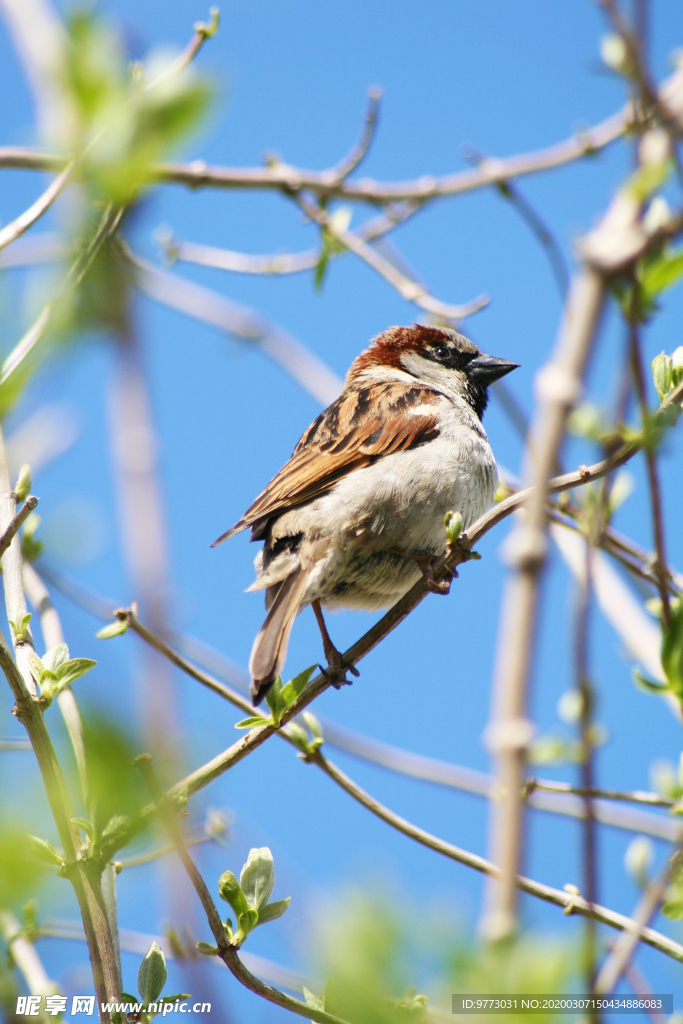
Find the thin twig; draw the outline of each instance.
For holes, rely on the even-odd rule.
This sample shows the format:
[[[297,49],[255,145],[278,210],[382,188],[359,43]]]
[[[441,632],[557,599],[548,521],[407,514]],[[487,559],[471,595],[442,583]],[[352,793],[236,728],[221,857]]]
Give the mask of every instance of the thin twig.
[[[38,501],[37,497],[30,495],[20,509],[15,515],[3,533],[0,537],[0,560],[9,547],[15,535],[31,513],[37,507]]]
[[[382,96],[382,89],[373,88],[368,91],[368,102],[363,125],[359,139],[349,153],[333,168],[327,172],[334,183],[341,183],[358,167],[367,154],[372,143],[377,127]]]
[[[531,778],[527,781],[526,786],[529,792],[539,790],[549,792],[572,794],[584,798],[620,801],[668,808],[674,806],[678,801],[653,792],[641,791],[618,791],[592,787],[588,788],[581,786],[577,787],[567,783]]]
[[[139,289],[158,302],[198,319],[253,345],[278,364],[306,390],[325,406],[336,398],[341,390],[342,382],[331,370],[308,349],[282,329],[269,323],[254,311],[203,287],[155,266],[124,248],[125,257],[136,268],[136,284]]]
[[[600,970],[594,986],[594,991],[602,995],[613,991],[632,958],[639,941],[647,941],[644,937],[647,924],[656,912],[664,897],[671,880],[678,870],[683,858],[683,852],[679,849],[670,860],[665,869],[657,880],[647,885],[626,929],[622,933]]]
[[[495,779],[483,773],[406,751],[357,734],[323,719],[323,729],[327,742],[354,755],[402,774],[492,799],[495,795]],[[188,675],[247,714],[253,714],[253,707],[247,698],[186,659],[164,640],[147,629],[130,609],[121,609],[101,617],[111,619],[112,615],[125,620],[133,631]],[[604,802],[594,804],[596,820],[614,827],[651,835],[670,841],[678,841],[681,836],[681,827],[674,820],[640,812],[628,812],[608,806],[610,793],[606,790]],[[583,793],[563,784],[529,780],[524,788],[529,805],[540,810],[582,819],[584,814],[583,801],[570,798]],[[546,797],[533,791],[557,786],[559,792],[568,794],[569,799]],[[276,732],[281,738],[294,745],[286,727]],[[246,694],[249,684],[248,676],[244,672],[243,687]],[[660,805],[670,807],[674,800]],[[190,638],[177,637],[179,643]],[[596,790],[595,797],[602,795]],[[656,804],[654,800],[645,802]]]
[[[383,204],[402,200],[427,200],[459,194],[507,180],[557,168],[597,152],[621,137],[633,123],[633,107],[629,102],[619,111],[593,127],[585,129],[560,142],[543,149],[500,160],[495,170],[490,168],[461,171],[439,177],[426,174],[412,181],[396,182],[378,182],[367,178],[354,183],[347,180],[336,184],[328,180],[329,171],[315,172],[280,164],[275,167],[240,168],[212,167],[201,159],[185,164],[162,164],[155,169],[155,178],[158,182],[181,184],[194,188],[205,187],[242,189],[291,190],[304,189],[324,198],[343,198]],[[0,148],[0,167],[42,170],[60,170],[65,161],[57,155],[26,148],[9,146]],[[680,87],[680,74],[676,73],[660,85],[660,94],[663,100]]]
[[[414,303],[424,310],[447,320],[456,322],[481,310],[490,300],[485,296],[480,296],[465,305],[454,306],[440,301],[430,294],[423,286],[400,271],[397,267],[378,251],[353,232],[336,227],[332,220],[320,206],[308,201],[298,191],[293,194],[295,199],[305,213],[325,231],[337,241],[364,261],[397,290],[403,299]]]
[[[194,26],[194,33],[193,37],[183,52],[179,54],[177,58],[145,87],[149,90],[153,89],[184,71],[192,62],[206,41],[215,35],[219,27],[220,13],[218,7],[211,7],[209,12],[211,21],[207,23],[197,22]]]
[[[563,253],[552,232],[531,204],[509,179],[497,183],[496,187],[499,192],[518,212],[537,239],[546,254],[562,300],[565,300],[569,285],[569,274]],[[481,169],[490,160],[475,148],[470,146],[464,149],[465,159]]]
[[[92,265],[102,245],[111,234],[117,230],[122,214],[122,210],[110,206],[103,213],[96,231],[89,243],[79,254],[69,269],[57,291],[57,298],[66,298],[81,285]],[[46,303],[35,322],[5,359],[0,368],[0,386],[6,383],[25,363],[45,334],[52,320],[55,304],[55,299]]]
[[[19,921],[9,910],[0,909],[0,934],[3,938],[12,962],[20,973],[30,994],[44,996],[59,994],[60,990],[59,986],[50,979],[36,950],[34,944],[27,936]],[[40,1014],[44,1021],[50,1019],[47,1014]]]
[[[16,240],[46,212],[62,191],[70,179],[76,162],[72,160],[64,168],[43,193],[28,209],[13,221],[0,230],[0,251]]]
[[[184,957],[176,942],[169,941],[167,936],[142,933],[128,929],[120,929],[120,942],[121,950],[144,956],[154,941],[163,950],[166,960],[191,960],[199,957],[193,942]],[[243,951],[241,957],[249,969],[269,979],[271,983],[294,992],[300,992],[303,985],[312,985],[311,981],[294,970],[281,964],[252,953]],[[36,937],[81,942],[85,940],[81,922],[75,920],[55,919],[49,918],[39,924]],[[216,958],[208,958],[204,961],[214,965],[221,970],[225,965]]]
[[[492,877],[500,877],[500,870],[494,863],[444,841],[419,828],[388,809],[358,786],[335,765],[324,757],[319,750],[307,756],[308,761],[314,763],[360,804],[398,831],[425,846],[447,857]],[[524,877],[515,877],[515,886],[523,892],[564,908],[566,913],[577,913],[585,917],[592,916],[595,920],[622,931],[634,925],[631,919],[598,905],[591,906],[583,897],[574,893],[555,889]],[[640,934],[642,940],[665,954],[683,962],[683,946],[649,928],[643,928]]]
[[[320,252],[318,248],[292,253],[276,253],[264,255],[255,255],[179,240],[167,232],[159,232],[156,237],[167,259],[172,262],[184,262],[211,267],[237,273],[260,275],[289,275],[314,270],[320,263]],[[414,216],[421,208],[421,204],[415,202],[388,205],[382,215],[369,219],[354,232],[362,241],[368,242],[381,238]],[[333,251],[329,254],[332,259],[344,253],[345,249],[340,252]]]
[[[593,549],[587,539],[584,544],[584,572],[578,586],[575,632],[576,683],[581,702],[579,722],[582,755],[580,767],[581,785],[587,795],[584,796],[584,815],[582,825],[583,883],[587,901],[591,906],[598,902],[597,891],[597,836],[594,801],[590,794],[595,785],[594,778],[594,753],[595,747],[593,736],[595,697],[589,674],[588,641],[592,576]],[[589,992],[595,977],[597,949],[597,936],[594,918],[588,918],[586,922],[586,933],[584,965]],[[600,1019],[593,1008],[590,1012],[590,1019],[595,1024]]]
[[[115,863],[118,871],[122,870],[146,865],[154,862],[174,852],[175,848],[174,844],[170,844],[144,853],[119,860]],[[213,837],[209,835],[201,835],[203,836],[189,837],[184,840],[186,848],[190,848],[212,842]]]
[[[664,534],[663,511],[656,452],[653,444],[647,444],[644,449],[648,478],[656,558],[652,567],[655,575],[662,604],[662,618],[665,629],[670,625],[671,613],[667,574],[666,551]],[[631,366],[640,410],[643,429],[648,428],[649,412],[638,326],[634,318],[630,318],[628,325],[629,346]],[[637,286],[635,281],[632,286],[634,294]]]
[[[240,960],[237,950],[229,941],[218,911],[204,880],[187,850],[173,813],[169,808],[153,769],[149,755],[140,755],[134,762],[141,772],[175,849],[192,884],[201,902],[217,947],[217,953],[234,976],[248,988],[272,1002],[320,1024],[346,1024],[340,1018],[315,1009],[300,1001],[292,998],[254,977]]]
[[[0,739],[0,751],[28,751],[32,749],[31,743],[27,740],[11,739]]]

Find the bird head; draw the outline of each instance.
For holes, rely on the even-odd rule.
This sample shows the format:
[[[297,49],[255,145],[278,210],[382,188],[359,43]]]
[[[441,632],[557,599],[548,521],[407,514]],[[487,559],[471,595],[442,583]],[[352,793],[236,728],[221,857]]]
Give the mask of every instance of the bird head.
[[[407,374],[438,390],[462,396],[481,419],[486,406],[489,386],[520,365],[514,362],[482,353],[474,343],[454,329],[414,324],[408,327],[404,326],[391,327],[373,339],[369,347],[354,361],[347,375],[347,387],[368,379],[389,380],[397,373]]]

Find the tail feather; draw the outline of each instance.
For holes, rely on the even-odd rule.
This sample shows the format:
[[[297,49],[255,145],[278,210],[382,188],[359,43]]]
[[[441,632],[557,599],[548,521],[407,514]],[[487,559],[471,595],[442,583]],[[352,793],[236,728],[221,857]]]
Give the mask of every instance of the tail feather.
[[[271,602],[268,602],[269,610],[266,618],[254,641],[249,664],[249,669],[252,679],[250,692],[253,704],[258,706],[284,665],[289,637],[294,620],[300,609],[301,603],[309,580],[310,570],[299,568],[278,585],[277,592]]]

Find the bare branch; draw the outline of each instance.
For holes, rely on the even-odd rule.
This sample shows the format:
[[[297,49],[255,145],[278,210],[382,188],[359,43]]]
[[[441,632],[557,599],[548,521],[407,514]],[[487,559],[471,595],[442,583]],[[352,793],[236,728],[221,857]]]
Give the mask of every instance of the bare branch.
[[[11,960],[18,969],[24,980],[30,994],[43,996],[58,994],[60,990],[58,985],[50,979],[45,969],[32,941],[25,935],[20,923],[10,911],[5,909],[0,909],[0,932],[6,944]],[[41,1014],[43,1021],[50,1019],[47,1015]]]
[[[3,533],[0,537],[0,560],[7,550],[16,534],[33,510],[37,507],[38,499],[34,496],[30,494],[20,509],[15,515]]]
[[[424,781],[489,799],[496,797],[495,779],[488,774],[402,749],[359,734],[321,717],[326,743],[356,757],[394,772]],[[593,790],[595,819],[601,824],[627,831],[650,835],[671,842],[679,842],[683,836],[683,826],[673,818],[612,806],[609,801],[620,797],[611,791]],[[582,820],[585,814],[582,791],[565,783],[551,783],[544,780],[529,779],[524,788],[525,799],[532,809]],[[643,802],[658,807],[656,794],[642,794],[654,798]],[[670,806],[671,801],[660,805]]]
[[[312,984],[309,980],[290,968],[255,954],[243,951],[241,957],[248,969],[266,978],[273,984],[295,992],[301,991],[302,986]],[[120,929],[120,944],[122,950],[144,956],[154,941],[163,949],[166,960],[183,960],[181,954],[167,936],[147,934],[127,929]],[[50,918],[41,923],[37,930],[38,937],[42,937],[81,942],[85,939],[80,921]],[[219,970],[224,970],[224,964],[216,958],[206,960],[210,964],[214,964]],[[192,949],[188,949],[187,960],[198,955],[193,945]]]
[[[662,618],[665,628],[670,624],[671,612],[667,574],[666,552],[661,491],[659,477],[656,452],[652,445],[646,445],[644,451],[647,469],[656,557],[653,567],[662,604]],[[633,316],[628,323],[629,348],[631,365],[643,428],[647,426],[650,413],[648,404],[638,325]],[[632,286],[634,297],[636,286],[635,281]]]
[[[331,236],[369,265],[397,290],[404,300],[414,303],[424,310],[449,321],[458,321],[478,311],[488,304],[489,300],[486,296],[481,296],[464,305],[455,306],[444,303],[434,297],[419,283],[408,277],[376,249],[352,232],[338,228],[322,208],[310,202],[296,192],[295,198],[305,213]]]
[[[21,215],[0,230],[0,250],[15,241],[45,213],[56,199],[69,181],[76,162],[72,160],[50,184],[40,197]]]
[[[657,880],[647,885],[627,927],[617,941],[600,971],[594,985],[594,991],[602,995],[612,992],[626,969],[635,951],[639,941],[648,942],[645,937],[646,925],[656,912],[665,896],[668,885],[680,866],[683,856],[683,852],[679,849],[670,860],[665,869]]]
[[[393,828],[423,845],[449,858],[494,878],[500,877],[500,870],[494,863],[446,842],[419,828],[393,812],[380,803],[358,786],[335,765],[323,757],[319,750],[307,757],[309,761],[316,764],[355,800]],[[517,876],[514,885],[521,891],[555,905],[563,907],[566,913],[577,913],[623,931],[633,927],[633,922],[629,918],[597,905],[590,906],[583,897],[572,892],[558,890],[529,879]],[[642,928],[640,932],[641,940],[676,960],[683,962],[683,946],[650,928]]]
[[[617,193],[599,226],[582,243],[583,264],[572,286],[554,355],[539,376],[539,402],[526,455],[526,476],[535,485],[520,525],[516,527],[508,544],[508,556],[513,569],[504,594],[489,740],[496,762],[496,772],[503,798],[494,810],[491,845],[492,855],[502,869],[501,881],[489,886],[484,929],[492,938],[510,934],[516,928],[516,893],[514,879],[518,873],[523,843],[523,804],[520,795],[524,772],[525,751],[531,736],[531,723],[526,719],[527,696],[536,623],[540,581],[546,557],[548,517],[546,507],[550,476],[558,454],[568,413],[578,397],[585,368],[604,305],[607,280],[617,272],[629,267],[654,243],[640,224],[641,202],[626,186]]]
[[[296,253],[277,253],[265,255],[253,255],[190,242],[179,241],[170,232],[159,232],[156,237],[167,259],[171,261],[187,262],[237,273],[261,275],[288,275],[313,270],[318,266],[320,259],[320,249],[307,250]],[[382,237],[419,212],[422,204],[406,202],[387,206],[383,215],[369,219],[354,232],[362,241],[368,242]],[[343,254],[332,251],[329,255],[333,258]]]
[[[368,102],[361,134],[357,142],[346,157],[341,160],[336,166],[327,172],[331,180],[335,183],[341,183],[358,167],[367,154],[374,137],[378,123],[379,111],[383,93],[380,88],[371,88],[368,93]]]
[[[181,184],[194,188],[204,187],[285,191],[289,193],[303,189],[323,198],[342,198],[380,204],[405,200],[423,203],[433,199],[451,196],[532,174],[554,169],[601,150],[622,136],[633,125],[635,118],[632,104],[628,103],[618,112],[591,128],[584,129],[561,142],[546,148],[500,160],[486,168],[461,171],[440,177],[427,175],[412,181],[396,182],[379,182],[369,179],[332,183],[329,171],[317,172],[279,164],[275,167],[241,168],[211,167],[200,159],[187,164],[164,164],[156,167],[155,180],[159,183]],[[56,155],[20,147],[0,147],[0,167],[46,170],[60,170],[67,161]],[[660,85],[659,94],[662,103],[678,102],[683,83],[683,70],[679,69]]]
[[[325,406],[338,397],[342,383],[323,362],[285,331],[261,318],[256,312],[201,286],[154,266],[126,249],[126,257],[137,270],[136,284],[146,294],[157,301],[251,343],[276,362],[305,389]]]
[[[569,275],[562,251],[552,232],[531,204],[510,180],[497,182],[496,187],[500,194],[509,201],[517,211],[536,237],[547,256],[562,300],[564,301],[569,285]],[[473,147],[465,147],[464,154],[466,159],[482,170],[489,159]],[[492,161],[495,165],[499,161]]]
[[[669,808],[674,806],[678,801],[656,793],[636,790],[628,791],[611,790],[593,787],[589,788],[573,786],[568,783],[539,779],[534,777],[527,780],[526,788],[529,793],[539,790],[549,792],[573,794],[577,796],[619,801]]]
[[[218,954],[235,977],[248,988],[269,1001],[286,1008],[299,1015],[323,1024],[346,1024],[340,1018],[316,1009],[290,997],[255,978],[240,960],[236,947],[230,944],[216,906],[202,877],[187,850],[173,813],[169,809],[152,767],[150,755],[140,755],[135,762],[142,774],[182,864],[202,904],[210,928],[215,940]]]
[[[196,22],[194,26],[194,36],[183,52],[151,82],[145,87],[150,90],[165,82],[181,73],[190,65],[206,41],[215,35],[219,26],[220,12],[218,7],[211,7],[209,13],[211,19],[209,23]]]

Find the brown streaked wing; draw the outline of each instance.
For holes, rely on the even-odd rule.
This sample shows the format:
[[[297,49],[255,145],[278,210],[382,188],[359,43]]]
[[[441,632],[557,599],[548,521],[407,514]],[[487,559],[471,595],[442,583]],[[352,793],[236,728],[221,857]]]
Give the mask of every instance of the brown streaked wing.
[[[442,397],[438,393],[423,385],[392,382],[359,388],[342,395],[319,416],[300,439],[291,458],[253,503],[239,522],[215,542],[214,546],[262,520],[309,501],[326,492],[341,476],[370,464],[379,456],[416,447],[438,437],[436,410],[416,415],[415,408],[436,405]]]

